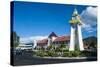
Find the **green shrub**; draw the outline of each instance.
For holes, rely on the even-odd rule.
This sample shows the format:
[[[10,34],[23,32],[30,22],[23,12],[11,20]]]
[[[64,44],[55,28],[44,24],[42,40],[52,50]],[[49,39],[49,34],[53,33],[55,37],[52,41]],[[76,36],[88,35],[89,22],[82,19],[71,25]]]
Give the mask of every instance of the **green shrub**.
[[[44,52],[40,50],[41,51],[37,51],[36,54],[37,56],[44,57],[45,56]]]
[[[72,51],[70,52],[72,55],[72,57],[76,57],[80,56],[81,52],[79,51]]]
[[[81,52],[79,51],[68,51],[63,53],[63,57],[77,57],[81,55]]]
[[[61,42],[60,48],[66,48],[66,45],[62,43]]]
[[[69,52],[69,50],[68,49],[64,49],[63,52]]]
[[[91,56],[97,56],[97,53],[96,52],[84,51],[73,51],[63,50],[59,50],[58,51],[56,50],[57,51],[53,50],[46,51],[40,50],[36,52],[34,52],[36,53],[32,52],[38,56],[43,57],[56,57],[60,56],[65,57],[78,57]]]
[[[54,50],[54,48],[55,48],[53,44],[52,44],[46,48],[49,50]]]
[[[97,56],[97,52],[87,51],[82,51],[81,54],[81,56]]]
[[[48,51],[47,54],[48,52],[48,56],[53,57],[59,56],[57,54],[57,52],[53,51]]]
[[[55,52],[61,52],[61,48],[57,48],[56,47]]]
[[[64,52],[63,55],[63,57],[68,57],[69,56],[69,52]]]

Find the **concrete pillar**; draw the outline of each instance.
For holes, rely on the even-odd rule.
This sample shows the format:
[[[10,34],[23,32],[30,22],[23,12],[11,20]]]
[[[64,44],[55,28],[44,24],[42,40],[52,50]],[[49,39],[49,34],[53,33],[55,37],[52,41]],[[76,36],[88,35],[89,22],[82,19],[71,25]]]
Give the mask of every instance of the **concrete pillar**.
[[[51,43],[50,38],[48,38],[48,42],[47,46],[50,46],[50,41]]]
[[[77,26],[78,30],[78,35],[79,45],[80,51],[84,50],[83,42],[81,29],[81,25],[78,24]]]
[[[74,51],[75,43],[75,29],[72,25],[71,27],[71,35],[70,40],[69,51]]]
[[[35,39],[34,41],[33,50],[37,45],[37,41]]]

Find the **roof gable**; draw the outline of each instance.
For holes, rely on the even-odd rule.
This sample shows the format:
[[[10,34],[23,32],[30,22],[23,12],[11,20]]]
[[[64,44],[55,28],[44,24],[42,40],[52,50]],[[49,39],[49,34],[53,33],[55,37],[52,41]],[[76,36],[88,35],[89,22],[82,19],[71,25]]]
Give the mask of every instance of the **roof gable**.
[[[54,37],[52,36],[57,37],[57,35],[53,32],[47,37],[49,38]]]

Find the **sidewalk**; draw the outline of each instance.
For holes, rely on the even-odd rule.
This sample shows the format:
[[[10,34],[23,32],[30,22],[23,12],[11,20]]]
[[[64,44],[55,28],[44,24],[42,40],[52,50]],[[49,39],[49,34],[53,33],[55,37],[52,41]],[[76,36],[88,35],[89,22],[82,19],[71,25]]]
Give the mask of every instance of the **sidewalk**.
[[[35,56],[33,57],[39,58],[52,59],[97,59],[97,57],[43,57]]]

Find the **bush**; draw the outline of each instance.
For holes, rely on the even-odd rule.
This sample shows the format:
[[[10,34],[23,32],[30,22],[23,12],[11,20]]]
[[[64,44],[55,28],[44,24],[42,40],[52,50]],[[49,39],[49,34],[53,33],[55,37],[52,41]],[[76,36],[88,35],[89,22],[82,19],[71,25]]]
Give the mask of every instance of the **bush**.
[[[64,49],[63,52],[69,52],[69,50],[68,49]]]
[[[97,56],[97,52],[87,51],[82,51],[81,54],[81,56],[91,56],[89,57],[93,56]]]
[[[54,48],[55,48],[53,44],[52,44],[46,48],[48,49],[46,50],[54,50]]]
[[[42,57],[46,56],[45,55],[44,52],[40,50],[41,51],[36,52],[36,55]]]
[[[36,52],[36,55],[41,57],[45,57],[46,55],[46,57],[50,56],[51,57],[57,57],[57,55],[58,57],[57,52],[53,51],[40,51]]]
[[[84,51],[70,51],[66,50],[62,51],[56,51],[52,50],[51,52],[51,50],[47,51],[40,50],[36,52],[34,52],[32,53],[37,55],[35,56],[46,57],[44,56],[49,57],[56,57],[60,56],[65,57],[81,57],[88,56],[86,57],[91,56],[97,56],[97,53],[96,52]]]
[[[72,51],[70,52],[72,55],[72,57],[77,57],[81,55],[81,52],[79,51]]]
[[[63,53],[63,57],[77,57],[81,55],[81,52],[79,51],[68,51]]]
[[[58,57],[57,52],[53,51],[49,51],[47,52],[48,56],[53,57],[57,57],[57,55]]]
[[[55,52],[61,52],[61,48],[57,48],[56,47]]]
[[[64,52],[63,55],[63,57],[65,57],[69,56],[69,52]]]
[[[62,43],[60,46],[60,48],[66,48],[66,45]]]

